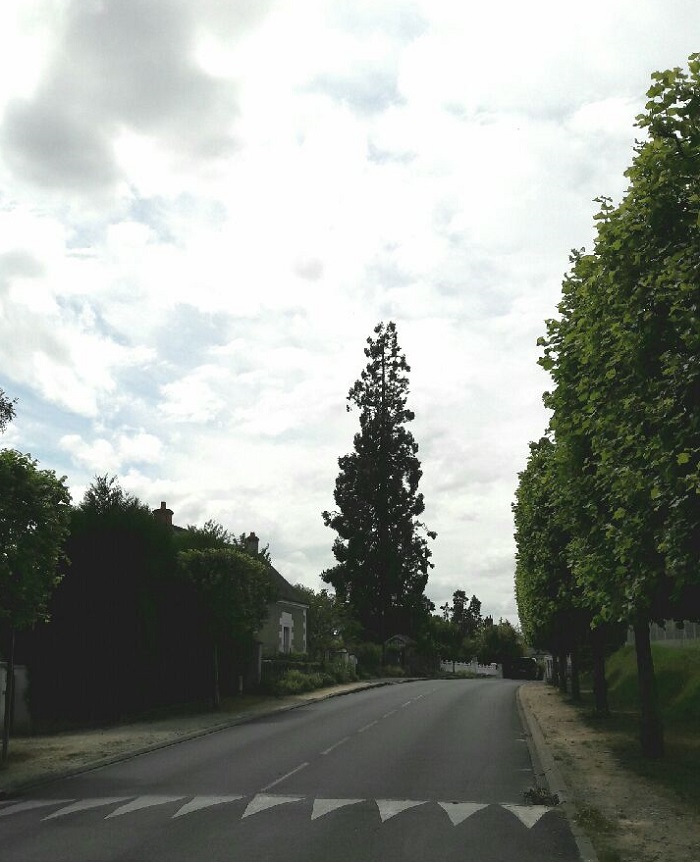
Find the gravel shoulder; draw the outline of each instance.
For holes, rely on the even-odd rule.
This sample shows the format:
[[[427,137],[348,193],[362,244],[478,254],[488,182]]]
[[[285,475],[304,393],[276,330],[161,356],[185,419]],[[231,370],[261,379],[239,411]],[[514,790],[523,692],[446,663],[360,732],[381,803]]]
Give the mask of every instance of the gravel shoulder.
[[[576,821],[594,845],[601,862],[683,862],[700,858],[700,826],[696,810],[675,797],[671,792],[622,768],[611,751],[612,737],[603,730],[590,728],[581,718],[576,708],[561,697],[557,690],[541,682],[522,685],[519,691],[521,705],[537,721],[548,751],[565,786],[567,803]]]

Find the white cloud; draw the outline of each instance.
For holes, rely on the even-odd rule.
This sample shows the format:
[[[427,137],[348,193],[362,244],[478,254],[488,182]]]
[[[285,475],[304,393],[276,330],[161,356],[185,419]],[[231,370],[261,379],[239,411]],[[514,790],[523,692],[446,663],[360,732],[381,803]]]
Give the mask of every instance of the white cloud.
[[[0,257],[0,386],[23,393],[11,437],[68,475],[77,499],[95,473],[118,472],[126,488],[154,506],[165,498],[182,524],[216,518],[237,531],[256,529],[289,579],[316,585],[319,571],[332,564],[332,533],[322,525],[320,511],[331,507],[338,457],[350,450],[358,417],[345,412],[345,394],[364,366],[363,346],[377,320],[394,318],[410,364],[414,430],[423,462],[427,523],[439,532],[428,594],[440,605],[459,587],[482,598],[485,612],[514,614],[511,503],[529,440],[539,438],[548,420],[540,399],[548,377],[536,366],[536,339],[555,310],[570,248],[591,244],[596,195],[620,196],[651,71],[685,62],[700,22],[700,8],[691,0],[593,0],[584,9],[548,0],[484,5],[397,0],[220,3],[216,0],[108,0],[98,3],[29,0],[0,7]]]

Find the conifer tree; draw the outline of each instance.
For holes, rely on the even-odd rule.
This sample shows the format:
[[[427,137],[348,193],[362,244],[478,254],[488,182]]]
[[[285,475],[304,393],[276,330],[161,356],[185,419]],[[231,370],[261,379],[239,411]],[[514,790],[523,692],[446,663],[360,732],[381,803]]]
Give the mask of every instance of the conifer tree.
[[[355,434],[353,452],[340,458],[334,496],[338,511],[323,513],[324,523],[338,533],[332,549],[339,564],[323,574],[324,580],[333,586],[340,601],[344,602],[372,639],[383,641],[393,633],[414,634],[430,604],[424,595],[431,555],[427,540],[437,537],[418,519],[425,509],[423,495],[417,490],[423,470],[417,457],[418,446],[407,426],[415,417],[407,407],[409,366],[398,345],[395,323],[378,324],[364,351],[369,362],[347,395],[348,411],[357,408],[360,413],[360,431]]]

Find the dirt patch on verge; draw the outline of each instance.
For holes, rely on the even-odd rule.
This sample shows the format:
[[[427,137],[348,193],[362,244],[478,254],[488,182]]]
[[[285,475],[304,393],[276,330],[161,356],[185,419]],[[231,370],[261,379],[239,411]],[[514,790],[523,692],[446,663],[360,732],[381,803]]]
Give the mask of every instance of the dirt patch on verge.
[[[577,820],[592,842],[602,862],[680,862],[700,858],[700,825],[697,811],[677,798],[672,793],[641,777],[624,770],[612,752],[613,735],[604,729],[589,727],[574,707],[563,699],[558,691],[542,683],[531,683],[520,688],[521,702],[536,718],[547,744],[570,791],[569,798],[577,812]]]

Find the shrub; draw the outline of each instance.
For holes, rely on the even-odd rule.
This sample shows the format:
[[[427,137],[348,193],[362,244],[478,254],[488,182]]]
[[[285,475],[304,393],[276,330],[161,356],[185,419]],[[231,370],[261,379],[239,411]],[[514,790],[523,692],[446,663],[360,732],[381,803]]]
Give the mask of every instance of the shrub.
[[[389,677],[402,677],[406,676],[404,668],[396,665],[386,665],[381,668],[381,672],[382,676]]]
[[[374,675],[378,674],[381,668],[382,654],[382,649],[380,645],[370,642],[358,644],[354,651],[358,661],[358,668],[363,675]]]

